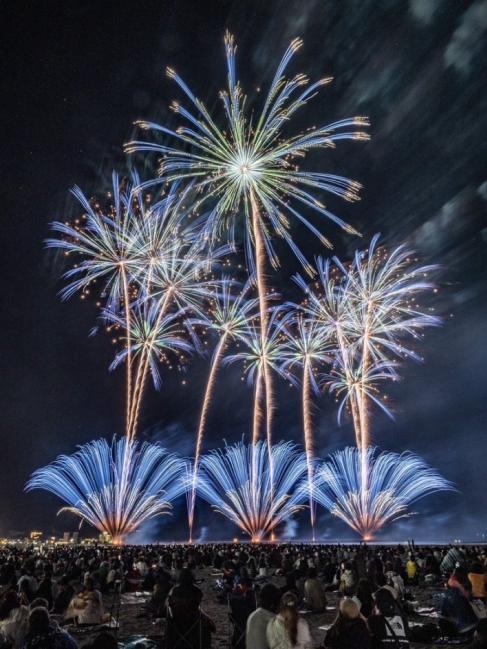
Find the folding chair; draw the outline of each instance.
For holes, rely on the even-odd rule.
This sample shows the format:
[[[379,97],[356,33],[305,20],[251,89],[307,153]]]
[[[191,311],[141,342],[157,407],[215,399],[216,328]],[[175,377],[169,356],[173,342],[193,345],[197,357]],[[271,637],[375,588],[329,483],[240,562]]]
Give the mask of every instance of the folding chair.
[[[115,623],[115,636],[118,636],[119,623],[121,604],[121,592],[122,580],[115,580],[114,585],[113,594],[110,609],[110,628],[112,628],[112,621],[116,622]]]
[[[246,649],[245,641],[246,633],[246,624],[242,626],[238,620],[234,616],[231,606],[231,596],[228,594],[227,599],[228,615],[230,623],[232,624],[233,630],[231,637],[231,645],[232,649]],[[257,607],[257,594],[254,589],[252,592],[255,600],[254,611]]]
[[[184,629],[178,624],[173,611],[170,606],[167,606],[166,621],[165,649],[204,649],[202,627],[202,616],[200,611],[197,616],[190,624],[185,623],[189,620],[184,620]]]
[[[234,617],[231,611],[229,611],[228,616],[233,629],[231,637],[231,645],[232,649],[245,649],[245,643],[246,629],[241,627]]]

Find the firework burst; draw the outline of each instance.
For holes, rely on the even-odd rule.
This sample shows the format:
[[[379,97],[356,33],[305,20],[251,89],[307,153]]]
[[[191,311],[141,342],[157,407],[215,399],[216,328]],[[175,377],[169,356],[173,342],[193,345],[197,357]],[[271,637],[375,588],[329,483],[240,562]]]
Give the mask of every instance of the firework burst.
[[[68,504],[58,512],[71,512],[97,529],[110,535],[114,543],[121,543],[126,536],[137,529],[146,520],[164,514],[170,513],[172,500],[184,492],[184,462],[174,455],[168,453],[158,444],[142,443],[124,438],[118,440],[114,437],[111,444],[102,439],[85,444],[72,455],[61,455],[53,463],[34,472],[26,486],[26,491],[41,489],[51,492]]]
[[[312,83],[302,73],[286,79],[285,71],[293,56],[302,46],[301,38],[293,39],[278,66],[260,112],[256,115],[248,110],[248,104],[236,75],[235,57],[236,47],[233,36],[227,32],[224,39],[227,64],[227,88],[220,93],[225,125],[219,126],[202,101],[197,98],[178,74],[171,68],[166,69],[168,76],[176,82],[194,108],[189,110],[177,102],[172,103],[172,110],[185,120],[185,125],[174,130],[148,121],[137,122],[140,127],[172,138],[177,142],[174,146],[138,140],[130,142],[125,149],[129,152],[142,151],[155,152],[162,156],[160,173],[167,180],[191,179],[200,196],[196,206],[210,199],[214,204],[204,224],[204,235],[212,245],[226,232],[232,242],[238,214],[243,213],[245,221],[246,254],[251,276],[255,278],[259,299],[261,348],[267,346],[268,312],[268,291],[265,280],[266,259],[276,268],[279,260],[272,242],[275,237],[284,239],[307,270],[312,271],[310,266],[294,241],[291,231],[292,221],[305,225],[326,246],[331,247],[330,241],[301,212],[302,208],[310,209],[352,233],[356,231],[328,209],[320,200],[320,195],[325,192],[353,201],[358,199],[359,183],[338,175],[300,169],[300,165],[308,153],[317,149],[332,148],[341,140],[368,140],[368,135],[363,129],[369,124],[365,117],[352,117],[290,135],[286,134],[294,116],[332,78],[324,78]],[[255,401],[257,409],[253,419],[260,419],[262,408],[259,399],[265,395],[261,383],[267,379],[265,402],[267,418],[271,420],[272,398],[270,378],[264,375],[257,385],[259,396]]]
[[[370,540],[377,531],[393,521],[413,515],[409,507],[418,500],[438,491],[451,491],[455,490],[452,484],[446,480],[434,469],[430,467],[419,457],[411,453],[378,452],[374,446],[368,446],[367,451],[367,479],[364,492],[362,473],[362,452],[356,448],[347,448],[332,455],[316,472],[314,497],[335,516],[342,520],[359,534],[365,540]]]
[[[287,442],[280,442],[272,447],[272,471],[266,442],[260,441],[254,444],[237,443],[222,450],[215,450],[202,456],[200,475],[197,486],[198,494],[243,531],[256,543],[270,536],[278,525],[292,516],[303,507],[302,503],[307,499],[306,475],[307,471],[306,456],[294,445]],[[254,471],[258,476],[257,484],[254,478]]]

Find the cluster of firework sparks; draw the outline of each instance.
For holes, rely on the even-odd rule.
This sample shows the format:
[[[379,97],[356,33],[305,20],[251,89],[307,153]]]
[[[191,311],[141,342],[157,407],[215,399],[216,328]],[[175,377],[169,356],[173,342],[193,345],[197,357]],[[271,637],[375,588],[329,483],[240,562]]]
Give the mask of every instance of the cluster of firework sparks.
[[[62,296],[97,294],[102,323],[120,347],[110,368],[126,364],[126,431],[118,442],[95,441],[35,472],[26,487],[49,489],[67,503],[67,509],[119,541],[151,517],[167,512],[173,499],[186,491],[190,541],[193,537],[197,495],[204,499],[256,541],[271,537],[279,523],[307,506],[314,540],[318,502],[367,539],[390,521],[410,514],[408,506],[418,498],[451,485],[416,456],[377,452],[371,444],[370,417],[375,406],[390,415],[383,384],[398,379],[400,364],[407,358],[419,360],[415,345],[424,328],[440,324],[438,318],[418,304],[419,294],[435,289],[427,278],[435,267],[421,266],[404,245],[390,252],[379,245],[377,236],[349,262],[319,257],[311,265],[293,240],[293,226],[305,226],[328,250],[332,245],[310,218],[313,214],[331,221],[352,235],[357,232],[320,202],[325,192],[353,202],[358,199],[359,183],[337,175],[302,169],[308,152],[334,147],[342,140],[368,140],[366,117],[353,117],[287,136],[293,116],[331,79],[325,78],[311,84],[305,75],[285,76],[286,67],[303,42],[296,38],[283,55],[259,114],[250,109],[236,76],[234,38],[226,36],[227,88],[220,93],[224,121],[220,124],[173,69],[166,70],[190,102],[189,109],[174,101],[170,108],[186,122],[176,129],[148,122],[138,122],[139,128],[156,133],[161,141],[131,141],[126,152],[155,152],[160,158],[160,176],[143,182],[134,171],[128,180],[113,174],[113,188],[105,202],[87,198],[78,187],[72,191],[83,207],[82,219],[52,225],[57,235],[47,245],[62,250],[71,262]],[[193,460],[176,459],[157,444],[139,444],[136,439],[148,380],[160,390],[165,369],[186,366],[190,356],[204,351],[203,336],[215,342],[196,430]],[[205,453],[205,430],[219,372],[233,362],[241,362],[254,395],[250,441]],[[313,405],[328,392],[339,402],[338,419],[347,413],[353,423],[356,444],[320,463],[314,451]],[[274,382],[283,378],[301,391],[304,452],[289,442],[273,442]],[[293,278],[303,294],[298,304],[272,299],[265,273],[280,266],[274,240],[285,240],[305,271]],[[243,231],[248,276],[240,281],[223,273],[229,256],[238,253],[235,234]]]

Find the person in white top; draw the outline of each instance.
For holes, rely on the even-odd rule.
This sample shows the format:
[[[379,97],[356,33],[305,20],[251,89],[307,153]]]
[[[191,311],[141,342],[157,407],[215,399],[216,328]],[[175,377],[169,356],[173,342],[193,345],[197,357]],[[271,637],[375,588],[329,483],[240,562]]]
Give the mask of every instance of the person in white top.
[[[275,585],[268,583],[263,586],[259,594],[258,607],[255,611],[251,613],[247,620],[245,646],[249,649],[268,649],[268,645],[266,632],[269,621],[274,618],[279,605],[280,595],[280,591]]]
[[[288,592],[282,596],[279,614],[268,622],[266,634],[267,636],[268,649],[312,649],[312,640],[308,624],[306,621],[299,616],[298,607],[298,600],[294,593]]]

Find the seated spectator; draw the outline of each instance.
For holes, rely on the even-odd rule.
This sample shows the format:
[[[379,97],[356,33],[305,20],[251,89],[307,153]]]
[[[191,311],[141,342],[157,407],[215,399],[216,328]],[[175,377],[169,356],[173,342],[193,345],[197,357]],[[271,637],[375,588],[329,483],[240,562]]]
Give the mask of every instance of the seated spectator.
[[[62,630],[56,625],[50,623],[49,615],[47,609],[42,607],[38,607],[31,610],[29,617],[29,625],[23,649],[77,649],[78,646],[74,639],[66,632]]]
[[[411,554],[406,564],[406,569],[407,579],[409,584],[415,584],[417,580],[418,576],[418,566],[416,562],[415,558],[413,554]]]
[[[266,634],[269,649],[312,649],[312,641],[308,624],[306,621],[299,616],[298,607],[298,599],[294,593],[290,592],[282,596],[281,602],[278,615],[269,621]]]
[[[48,601],[44,598],[40,597],[36,597],[31,603],[29,607],[31,611],[35,608],[39,607],[48,608]]]
[[[389,589],[381,588],[374,595],[374,599],[375,605],[372,614],[368,620],[369,629],[372,635],[372,646],[376,649],[381,649],[389,647],[395,649],[406,649],[410,647],[408,638],[409,632],[407,619],[402,609],[391,593]]]
[[[296,574],[293,570],[285,575],[285,584],[281,587],[280,592],[281,590],[281,597],[287,593],[292,592],[299,601],[300,597],[299,590],[296,583]]]
[[[52,612],[57,615],[64,615],[74,595],[74,589],[69,583],[66,577],[63,577],[60,582],[58,592],[56,597],[54,601],[53,608]]]
[[[10,615],[11,611],[19,607],[20,603],[17,594],[14,590],[8,590],[3,596],[2,600],[0,604],[0,621],[7,619]]]
[[[231,617],[234,627],[231,642],[231,646],[235,649],[245,649],[245,633],[247,621],[249,616],[256,608],[256,599],[252,581],[248,578],[241,579],[236,588],[229,598],[229,604],[231,612]]]
[[[373,590],[369,580],[365,578],[361,578],[357,584],[356,597],[360,603],[360,613],[363,617],[367,619],[371,615],[374,605],[373,594]]]
[[[149,571],[149,567],[144,556],[140,556],[137,561],[134,565],[134,569],[138,572],[138,575],[142,578],[144,578],[148,575]]]
[[[338,616],[333,624],[327,632],[325,639],[324,646],[327,649],[370,649],[372,645],[371,642],[371,637],[366,623],[360,614],[359,609],[355,601],[349,598],[341,599]]]
[[[452,635],[469,633],[475,628],[478,620],[470,604],[469,600],[463,593],[461,589],[454,587],[449,587],[437,597],[437,611],[440,618],[439,623],[445,635]]]
[[[264,553],[262,553],[259,560],[258,567],[258,575],[260,578],[264,578],[268,575],[266,558]]]
[[[449,588],[455,588],[468,600],[472,599],[472,586],[467,576],[465,569],[461,567],[457,567],[453,572],[448,581],[447,584]]]
[[[20,606],[20,607],[13,609],[7,619],[0,623],[0,636],[5,644],[0,643],[0,647],[7,646],[13,649],[22,649],[24,645],[24,640],[28,630],[29,620],[29,608],[25,606]]]
[[[26,584],[26,590],[32,594],[37,590],[38,585],[37,580],[31,573],[31,572],[23,568],[21,571],[21,575],[17,583],[17,586],[20,592],[24,584]]]
[[[304,601],[307,607],[308,607],[313,611],[320,612],[326,609],[327,600],[324,588],[321,583],[317,578],[317,572],[316,568],[312,567],[308,569],[306,581],[304,583]]]
[[[168,606],[167,645],[174,649],[211,649],[211,635],[215,632],[216,628],[212,620],[199,609],[203,594],[201,590],[194,585],[194,579],[190,569],[184,568],[180,571],[178,584],[170,590],[168,598]]]
[[[170,590],[168,598],[168,603],[172,610],[174,615],[181,613],[188,613],[193,614],[199,611],[200,604],[203,596],[202,592],[198,587],[194,585],[194,579],[190,570],[186,568],[180,569],[178,584]]]
[[[269,621],[274,618],[279,605],[280,595],[279,589],[274,584],[265,584],[261,590],[258,599],[258,608],[248,616],[246,627],[246,649],[268,649],[266,632]]]
[[[23,580],[19,581],[19,585],[18,589],[19,589],[18,595],[20,604],[28,607],[34,598],[34,594],[30,586],[30,582],[27,578],[27,580]]]
[[[388,563],[386,566],[385,578],[386,580],[386,586],[392,589],[394,597],[400,601],[404,598],[405,590],[405,586],[403,578],[393,569],[392,563]]]
[[[353,572],[352,567],[350,563],[342,564],[342,568],[340,578],[339,591],[344,595],[352,595],[355,589],[355,576]]]
[[[39,586],[36,592],[36,598],[41,598],[45,599],[48,603],[47,609],[49,610],[52,608],[54,601],[54,585],[52,581],[51,574],[50,572],[46,572],[42,580],[40,581]]]
[[[486,600],[487,596],[487,575],[484,568],[478,561],[472,564],[469,574],[468,572],[468,579],[471,584],[472,588],[472,594],[473,598],[479,599]]]
[[[154,586],[149,604],[149,608],[152,615],[156,618],[161,618],[165,617],[166,611],[166,603],[168,594],[170,589],[170,585],[169,581],[165,582],[159,579]]]
[[[66,614],[66,618],[76,618],[79,625],[96,625],[106,621],[101,593],[94,588],[94,580],[89,576],[85,581],[84,589],[73,598]]]

